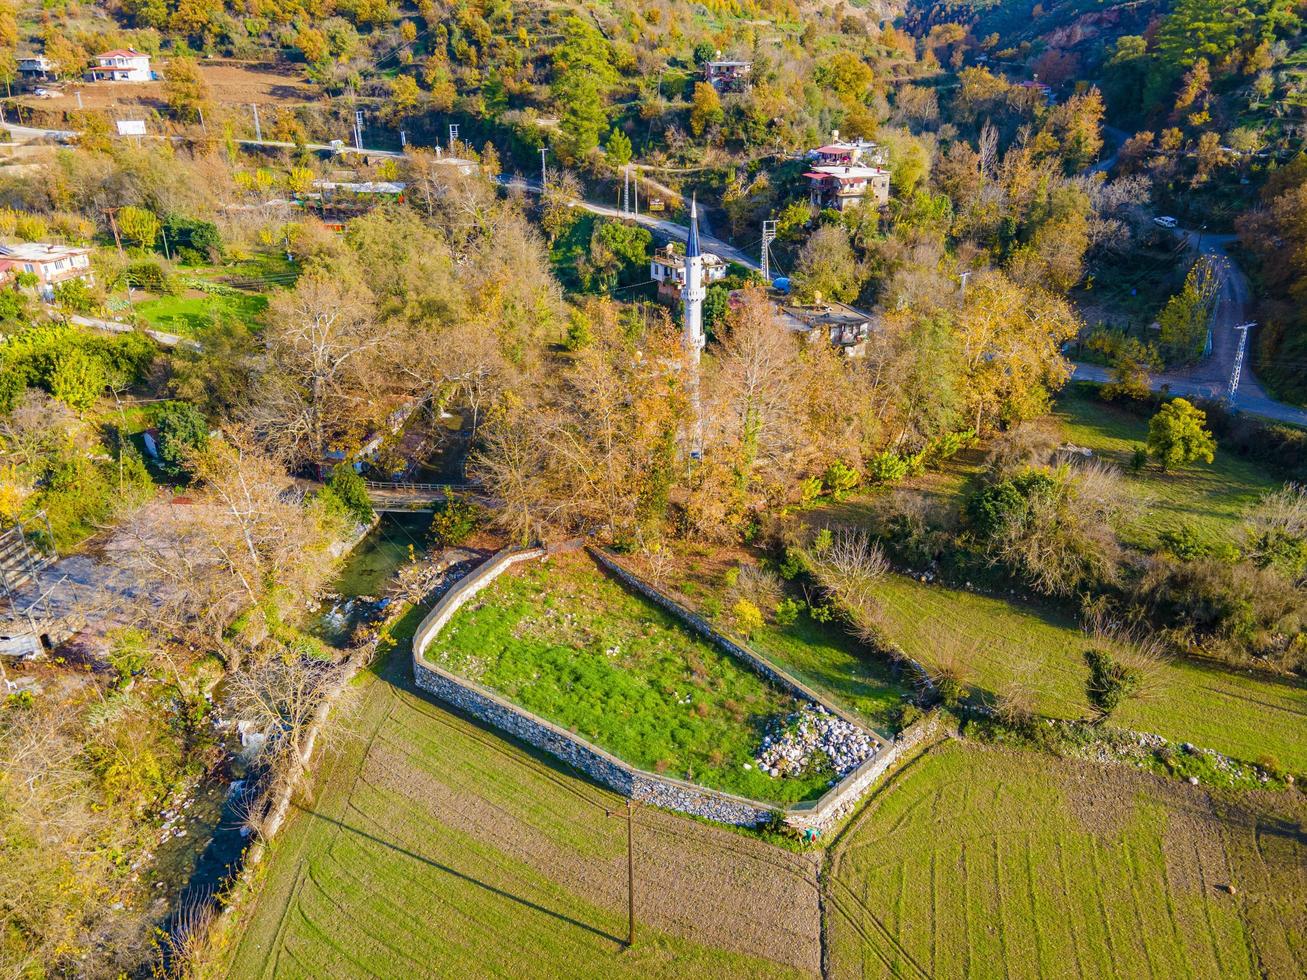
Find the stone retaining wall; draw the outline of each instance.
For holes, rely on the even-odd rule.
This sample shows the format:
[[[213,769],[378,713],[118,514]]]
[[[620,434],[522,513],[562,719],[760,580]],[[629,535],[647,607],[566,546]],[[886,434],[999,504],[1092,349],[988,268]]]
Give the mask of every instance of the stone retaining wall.
[[[440,599],[418,626],[413,639],[413,663],[416,686],[460,710],[552,755],[619,794],[668,809],[739,826],[759,826],[778,813],[793,827],[828,829],[852,809],[876,781],[902,754],[926,738],[934,724],[920,723],[889,745],[878,738],[876,753],[817,800],[784,808],[718,791],[633,767],[584,739],[516,705],[487,688],[438,667],[424,658],[426,649],[461,606],[513,564],[547,555],[546,549],[502,550],[463,578]],[[598,549],[586,547],[596,562],[628,587],[673,615],[689,628],[788,693],[820,705],[864,731],[866,727],[796,679],[714,629],[710,624],[649,584]]]
[[[413,662],[416,686],[460,710],[552,755],[619,794],[655,805],[738,826],[756,826],[769,820],[779,808],[632,767],[584,739],[512,703],[492,691],[428,662],[424,655],[429,644],[461,606],[513,564],[545,555],[541,548],[521,551],[504,550],[492,557],[449,590],[419,624],[413,639]]]

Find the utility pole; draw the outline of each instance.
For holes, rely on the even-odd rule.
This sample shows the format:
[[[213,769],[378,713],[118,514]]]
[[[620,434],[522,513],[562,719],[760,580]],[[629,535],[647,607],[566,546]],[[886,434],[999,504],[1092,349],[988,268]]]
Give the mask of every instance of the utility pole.
[[[207,136],[207,125],[206,125],[202,108],[197,107],[197,112],[202,131]],[[80,92],[79,94],[79,102],[80,100]]]
[[[79,88],[75,93],[77,105],[79,111],[83,109],[82,95]]]
[[[363,114],[363,110],[355,110],[355,144],[356,150],[362,151],[362,136]]]
[[[628,797],[626,808],[627,812],[628,888],[628,928],[627,945],[628,949],[633,947],[635,940],[635,915],[634,882],[633,829],[633,801]]]
[[[638,216],[639,212],[638,207],[638,171],[632,177],[632,189],[633,213]]]
[[[106,213],[109,218],[117,249],[121,257],[123,250],[120,234],[116,222],[116,207],[106,209]]]
[[[260,123],[258,108],[258,104],[251,104],[255,129],[256,140],[262,142],[261,124]]]
[[[764,220],[762,224],[761,273],[766,285],[770,287],[772,280],[770,269],[769,245],[775,240],[777,227],[777,220]]]
[[[171,262],[171,257],[166,232],[166,227],[161,227],[162,242],[165,250],[165,257]]]
[[[1236,326],[1232,328],[1240,333],[1239,343],[1232,371],[1227,394],[1227,402],[1233,404],[1240,381],[1247,340],[1250,329],[1255,326],[1255,322],[1248,322]]]
[[[622,204],[622,210],[624,214],[630,214],[630,168],[628,163],[624,169],[624,180]]]
[[[959,276],[960,280],[960,289],[962,302],[965,302],[965,297],[967,281],[972,274],[970,270],[961,272]]]
[[[406,137],[406,131],[401,128],[399,136],[400,135],[401,148],[406,148],[407,144]]]
[[[459,129],[458,124],[449,124],[449,152],[453,155],[455,151],[455,146],[458,139]]]
[[[547,148],[542,146],[540,150],[541,160],[541,187],[542,195],[547,189],[547,182],[546,159]]]

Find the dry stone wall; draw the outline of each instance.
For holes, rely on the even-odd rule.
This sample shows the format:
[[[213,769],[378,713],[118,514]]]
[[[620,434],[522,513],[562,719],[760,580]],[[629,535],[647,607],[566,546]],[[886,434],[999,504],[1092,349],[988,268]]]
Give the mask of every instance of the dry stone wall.
[[[638,769],[574,734],[514,704],[490,690],[426,661],[425,651],[459,608],[512,564],[545,556],[545,549],[506,549],[493,556],[446,592],[418,626],[413,639],[413,663],[416,686],[461,711],[550,754],[617,793],[653,805],[737,826],[759,826],[780,812],[793,827],[826,829],[846,815],[895,760],[929,734],[921,723],[889,746],[877,739],[878,751],[814,803],[798,804],[785,809]],[[713,629],[707,622],[657,590],[599,550],[590,548],[591,557],[627,586],[674,615],[694,631],[749,666],[771,682],[802,699],[817,703],[861,728],[856,721],[797,680]]]

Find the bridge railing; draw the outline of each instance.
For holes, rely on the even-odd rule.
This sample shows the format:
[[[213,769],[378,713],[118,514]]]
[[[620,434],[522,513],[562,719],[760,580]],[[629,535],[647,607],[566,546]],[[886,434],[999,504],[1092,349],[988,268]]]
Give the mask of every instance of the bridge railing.
[[[473,482],[453,483],[424,483],[404,481],[381,481],[365,480],[365,486],[369,490],[418,494],[441,493],[477,490],[481,484]]]

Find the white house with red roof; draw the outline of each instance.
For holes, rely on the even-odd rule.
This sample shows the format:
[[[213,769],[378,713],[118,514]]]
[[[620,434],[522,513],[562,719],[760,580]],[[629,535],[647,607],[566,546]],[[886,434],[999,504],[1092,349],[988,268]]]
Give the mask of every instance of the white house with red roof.
[[[839,139],[839,131],[834,130],[830,142],[809,152],[807,156],[817,164],[823,166],[845,166],[858,165],[883,166],[889,161],[885,149],[875,142],[858,138],[851,141]]]
[[[96,65],[89,70],[88,75],[92,81],[152,81],[154,76],[150,66],[150,56],[130,48],[122,48],[104,52],[96,56]]]
[[[813,207],[820,209],[832,208],[843,211],[868,201],[877,206],[887,204],[889,196],[890,171],[884,168],[853,165],[840,166],[814,166],[803,175],[810,180],[810,200]]]

